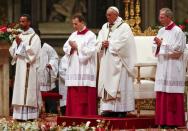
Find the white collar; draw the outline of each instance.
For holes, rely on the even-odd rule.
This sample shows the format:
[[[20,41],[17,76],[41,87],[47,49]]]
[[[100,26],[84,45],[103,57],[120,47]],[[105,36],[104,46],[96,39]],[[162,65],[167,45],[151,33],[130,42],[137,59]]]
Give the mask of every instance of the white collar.
[[[27,35],[35,33],[35,31],[31,28],[30,28],[27,30],[22,32],[23,35]]]
[[[118,16],[114,23],[115,24],[111,27],[111,31],[113,31],[117,28],[119,27],[119,24],[120,26],[123,22],[122,18]],[[109,22],[108,24],[108,29],[109,27]]]

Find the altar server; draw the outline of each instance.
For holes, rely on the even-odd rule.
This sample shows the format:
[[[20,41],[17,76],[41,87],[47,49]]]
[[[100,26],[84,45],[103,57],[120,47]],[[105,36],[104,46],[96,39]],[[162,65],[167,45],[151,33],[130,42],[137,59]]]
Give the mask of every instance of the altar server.
[[[97,107],[96,100],[97,102],[96,87],[96,55],[95,50],[96,38],[95,34],[86,27],[84,17],[78,14],[79,15],[75,15],[72,19],[72,24],[75,30],[70,36],[64,45],[63,49],[66,55],[68,55],[69,59],[68,67],[66,73],[65,86],[69,87],[68,88],[66,106],[66,115],[71,116],[79,116],[92,115],[96,115]]]

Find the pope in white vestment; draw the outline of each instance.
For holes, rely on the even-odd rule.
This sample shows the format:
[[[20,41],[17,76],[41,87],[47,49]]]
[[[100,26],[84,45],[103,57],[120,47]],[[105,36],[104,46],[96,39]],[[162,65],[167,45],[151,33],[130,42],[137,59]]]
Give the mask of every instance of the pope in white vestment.
[[[184,56],[183,54],[186,47],[186,39],[185,35],[179,27],[175,25],[175,24],[172,20],[172,12],[169,8],[164,8],[160,10],[159,20],[164,27],[159,30],[157,35],[154,40],[155,41],[154,48],[154,53],[158,59],[158,60],[155,83],[156,99],[156,114],[155,121],[156,119],[156,124],[162,126],[169,126],[173,128],[173,127],[178,126],[185,126],[184,98],[185,76],[185,67]]]
[[[44,43],[40,51],[40,64],[38,72],[39,70],[39,81],[40,91],[49,91],[55,88],[56,87],[55,82],[57,77],[58,69],[58,56],[56,52],[49,44],[45,43]]]
[[[133,87],[134,69],[134,65],[136,61],[136,50],[134,38],[133,34],[129,25],[125,23],[119,15],[119,10],[115,7],[109,7],[107,11],[107,16],[108,22],[103,25],[98,35],[97,44],[97,49],[100,54],[100,67],[98,83],[98,94],[101,98],[101,102],[100,107],[101,112],[108,112],[121,113],[122,117],[125,116],[125,112],[133,111],[135,108],[134,96]],[[105,46],[108,45],[108,47]]]
[[[40,93],[37,83],[38,75],[37,77],[37,72],[39,64],[39,53],[41,46],[41,42],[39,37],[34,31],[32,28],[29,28],[30,22],[28,16],[21,16],[20,18],[20,22],[21,26],[25,26],[26,23],[26,28],[23,27],[24,31],[19,35],[19,46],[18,44],[18,40],[16,39],[13,43],[9,50],[12,57],[13,57],[12,64],[16,63],[16,69],[15,80],[14,85],[12,102],[13,108],[13,119],[23,120],[34,119],[38,118],[39,114],[39,107],[41,103],[39,103],[39,100],[41,100]]]

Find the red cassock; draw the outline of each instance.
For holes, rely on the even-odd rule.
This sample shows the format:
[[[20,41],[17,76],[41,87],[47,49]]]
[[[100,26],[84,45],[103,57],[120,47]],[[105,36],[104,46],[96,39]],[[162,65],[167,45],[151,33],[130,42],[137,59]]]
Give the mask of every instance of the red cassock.
[[[157,92],[156,97],[156,113],[155,120],[157,125],[161,125],[176,126],[185,126],[184,103],[184,98],[183,93],[173,93]]]
[[[95,87],[81,86],[77,87],[73,86],[75,87],[68,87],[67,97],[66,110],[66,115],[69,116],[83,116],[92,115],[96,115],[97,111],[97,107],[96,103],[97,99],[97,94],[96,89]]]

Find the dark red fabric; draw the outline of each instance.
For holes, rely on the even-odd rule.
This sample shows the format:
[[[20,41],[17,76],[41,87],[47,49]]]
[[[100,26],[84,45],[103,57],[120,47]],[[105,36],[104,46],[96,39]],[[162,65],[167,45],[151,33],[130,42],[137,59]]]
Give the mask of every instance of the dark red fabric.
[[[185,120],[184,103],[184,97],[182,93],[173,93],[157,92],[156,97],[156,110],[155,121],[157,125],[177,126],[185,126]]]
[[[62,95],[58,94],[60,93],[52,92],[41,92],[42,98],[44,100],[46,100],[48,98],[56,100],[62,99]]]
[[[79,116],[92,115],[96,115],[97,111],[97,95],[96,88],[92,87],[88,87],[85,86],[81,87],[68,87],[67,97],[66,110],[66,115],[69,116]]]
[[[158,46],[156,51],[155,56],[157,56],[160,50],[160,46]]]
[[[71,126],[74,121],[76,125],[80,125],[82,123],[87,123],[85,122],[89,121],[91,122],[90,126],[95,126],[95,128],[98,124],[97,120],[104,120],[105,122],[105,124],[106,126],[108,122],[109,124],[108,128],[114,131],[116,129],[124,129],[122,130],[129,129],[138,129],[151,128],[155,127],[155,119],[153,115],[142,115],[138,117],[136,115],[128,114],[128,116],[124,118],[116,118],[102,117],[99,115],[89,116],[79,117],[63,116],[57,117],[57,123],[58,125],[62,125],[63,122],[66,122],[66,126]]]
[[[165,26],[165,30],[171,30],[175,25],[175,23],[173,23],[171,24],[166,27]]]
[[[85,35],[83,34],[87,33],[87,31],[90,31],[86,28],[84,30],[79,32],[80,31],[77,31],[77,35]]]

